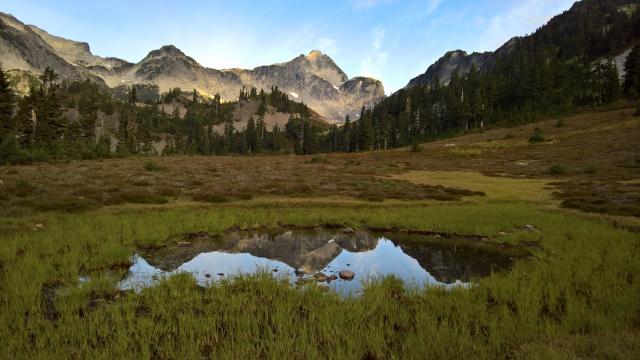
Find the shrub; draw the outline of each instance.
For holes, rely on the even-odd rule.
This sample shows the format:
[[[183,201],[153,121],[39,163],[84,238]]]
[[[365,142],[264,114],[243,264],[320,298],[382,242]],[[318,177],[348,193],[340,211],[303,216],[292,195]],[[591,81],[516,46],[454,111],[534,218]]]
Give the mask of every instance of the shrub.
[[[594,174],[598,171],[597,170],[596,166],[592,165],[590,165],[584,168],[584,173],[589,174]]]
[[[150,172],[159,171],[163,168],[153,161],[146,161],[144,165],[145,170],[149,171]]]
[[[515,136],[513,134],[509,133],[507,133],[504,137],[503,139],[506,140],[515,138]]]
[[[562,175],[567,173],[567,167],[561,164],[557,164],[550,167],[549,170],[550,173],[556,175]]]
[[[224,203],[229,201],[230,200],[226,197],[222,195],[216,193],[206,192],[200,192],[192,195],[192,199],[195,201],[213,203]]]
[[[154,194],[133,191],[129,191],[122,194],[123,200],[128,203],[145,204],[165,204],[169,202],[167,198]]]
[[[250,200],[254,198],[254,193],[249,191],[245,191],[237,194],[236,197],[241,200]]]
[[[36,190],[36,187],[27,181],[22,179],[18,179],[8,188],[8,192],[18,197],[26,197],[31,194]]]
[[[322,156],[314,156],[307,162],[312,164],[317,163],[329,163],[328,159],[326,157]]]
[[[556,126],[557,128],[564,127],[565,125],[565,124],[563,119],[561,119],[556,122]]]
[[[411,147],[411,151],[414,152],[421,152],[423,149],[421,145],[419,143],[415,142]]]
[[[529,138],[529,142],[532,143],[536,143],[543,142],[546,140],[543,135],[542,131],[538,128],[537,127],[534,131],[533,135]]]

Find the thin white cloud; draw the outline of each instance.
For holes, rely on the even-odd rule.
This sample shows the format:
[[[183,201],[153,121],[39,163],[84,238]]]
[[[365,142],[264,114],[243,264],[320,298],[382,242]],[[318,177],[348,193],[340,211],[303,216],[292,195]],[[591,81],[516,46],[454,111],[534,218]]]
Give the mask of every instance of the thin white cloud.
[[[443,1],[444,0],[427,0],[427,6],[425,16],[429,16],[430,15],[437,10],[437,9]]]
[[[517,35],[522,36],[533,32],[539,27],[547,22],[554,16],[567,9],[576,0],[521,0],[514,3],[507,11],[489,18],[483,18],[482,21],[484,29],[476,50],[487,51],[492,51],[502,45],[512,37]]]
[[[361,64],[361,73],[363,76],[372,77],[380,79],[383,78],[383,74],[387,61],[387,51],[384,49],[383,44],[385,37],[386,29],[382,26],[378,26],[372,29],[371,34],[372,39],[371,44],[371,50],[369,54],[363,57]]]
[[[336,56],[339,52],[339,48],[338,48],[336,40],[331,38],[319,38],[315,47],[316,49],[321,51],[331,56]]]
[[[354,8],[358,10],[366,10],[381,4],[385,4],[391,2],[390,0],[352,0],[351,3]]]

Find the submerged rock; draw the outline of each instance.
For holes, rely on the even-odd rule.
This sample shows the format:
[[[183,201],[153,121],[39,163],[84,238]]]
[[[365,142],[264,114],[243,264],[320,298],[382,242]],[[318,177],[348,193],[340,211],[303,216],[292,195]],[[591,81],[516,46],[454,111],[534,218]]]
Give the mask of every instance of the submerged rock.
[[[349,281],[354,279],[355,275],[356,274],[352,271],[348,270],[341,270],[339,273],[339,277],[344,280],[348,280]]]
[[[327,275],[323,274],[325,273],[319,272],[321,273],[317,273],[314,275],[314,279],[319,282],[326,282],[328,279]]]

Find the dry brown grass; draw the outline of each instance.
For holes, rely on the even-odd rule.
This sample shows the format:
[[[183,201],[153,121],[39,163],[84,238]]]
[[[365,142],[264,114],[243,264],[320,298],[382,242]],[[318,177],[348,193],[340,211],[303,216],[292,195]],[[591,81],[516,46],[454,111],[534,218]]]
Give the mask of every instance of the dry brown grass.
[[[255,197],[320,198],[331,196],[371,201],[394,200],[456,200],[474,193],[467,190],[486,192],[489,198],[509,199],[509,192],[530,193],[532,198],[548,197],[549,191],[542,189],[547,182],[555,182],[557,195],[566,206],[590,211],[637,215],[637,210],[627,208],[638,197],[638,186],[621,183],[640,179],[640,153],[636,144],[640,136],[640,119],[633,117],[634,109],[622,109],[563,118],[564,127],[556,127],[557,120],[553,119],[515,128],[490,130],[422,145],[422,152],[413,152],[407,149],[355,154],[332,154],[317,156],[290,156],[226,157],[204,156],[146,157],[37,164],[29,166],[0,167],[0,213],[10,214],[59,209],[71,211],[127,203],[159,203],[189,199],[206,202],[223,199],[242,201]],[[486,177],[441,175],[451,171],[473,173],[502,177],[540,179],[523,185],[529,189],[513,189],[516,183],[488,181]],[[542,129],[548,142],[530,144],[527,139],[536,127]],[[557,164],[563,164],[566,174],[551,175],[548,169]],[[159,171],[148,171],[150,162]],[[430,175],[410,171],[431,171]],[[423,174],[417,182],[413,174]],[[625,211],[615,210],[621,203]]]

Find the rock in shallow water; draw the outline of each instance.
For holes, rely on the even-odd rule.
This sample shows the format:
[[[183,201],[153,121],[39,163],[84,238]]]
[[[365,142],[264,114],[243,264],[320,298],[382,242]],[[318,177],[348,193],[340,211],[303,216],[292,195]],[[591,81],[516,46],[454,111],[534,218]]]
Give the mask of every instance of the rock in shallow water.
[[[328,278],[325,274],[320,272],[321,273],[317,273],[314,275],[314,279],[319,282],[325,282],[329,279]]]
[[[344,280],[348,280],[349,281],[354,279],[355,275],[356,274],[352,271],[348,270],[341,270],[339,273],[339,277]]]

